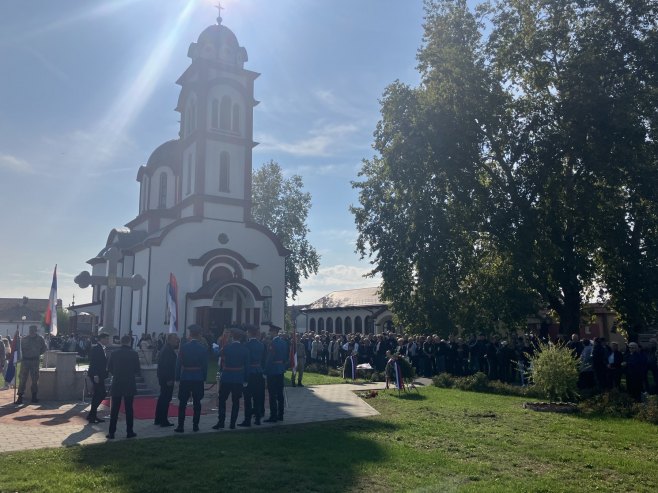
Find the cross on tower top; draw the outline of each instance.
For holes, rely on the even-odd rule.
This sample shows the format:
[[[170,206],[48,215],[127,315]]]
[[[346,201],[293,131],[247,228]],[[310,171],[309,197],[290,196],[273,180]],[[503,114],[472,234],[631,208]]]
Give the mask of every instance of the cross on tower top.
[[[218,14],[217,21],[218,25],[221,25],[223,18],[222,20],[221,14],[221,10],[225,9],[221,6],[221,2],[219,1],[218,1],[216,6],[214,7],[218,9]]]

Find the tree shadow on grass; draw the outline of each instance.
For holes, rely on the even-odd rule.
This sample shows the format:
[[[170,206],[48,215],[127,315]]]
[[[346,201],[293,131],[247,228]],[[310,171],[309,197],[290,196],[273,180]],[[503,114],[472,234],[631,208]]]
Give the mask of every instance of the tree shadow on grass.
[[[108,491],[150,492],[177,491],[299,491],[316,492],[343,491],[357,484],[364,469],[386,459],[387,453],[381,445],[381,435],[393,434],[398,427],[392,424],[373,419],[351,419],[337,421],[262,429],[238,433],[226,432],[153,440],[143,440],[85,447],[71,451],[77,455],[72,462],[80,468],[72,474],[87,473],[96,470],[103,478]]]

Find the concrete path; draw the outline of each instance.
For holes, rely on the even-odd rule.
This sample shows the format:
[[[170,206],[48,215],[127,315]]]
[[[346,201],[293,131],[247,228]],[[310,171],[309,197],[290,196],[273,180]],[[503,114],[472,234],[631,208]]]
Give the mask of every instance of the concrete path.
[[[63,403],[47,402],[17,406],[13,404],[13,389],[0,391],[0,428],[2,432],[0,443],[0,453],[12,451],[101,443],[108,441],[105,437],[109,424],[109,417],[105,423],[90,425],[86,420],[89,403]],[[286,406],[285,421],[273,424],[264,423],[259,429],[296,424],[373,416],[379,413],[354,392],[383,389],[384,383],[370,384],[340,384],[285,388]],[[205,393],[199,433],[219,433],[210,428],[216,423],[217,390],[215,385]],[[173,428],[163,428],[153,425],[152,419],[135,420],[134,429],[138,439],[182,435],[173,432]],[[115,440],[125,440],[125,418],[121,412]],[[186,421],[186,435],[192,434],[191,416]],[[100,406],[99,416],[108,415],[109,410]],[[227,428],[220,433],[234,433],[243,429],[228,430],[228,417]],[[428,385],[430,381],[418,380],[419,385]],[[239,422],[244,417],[241,408]],[[175,422],[175,418],[170,417],[170,421]]]

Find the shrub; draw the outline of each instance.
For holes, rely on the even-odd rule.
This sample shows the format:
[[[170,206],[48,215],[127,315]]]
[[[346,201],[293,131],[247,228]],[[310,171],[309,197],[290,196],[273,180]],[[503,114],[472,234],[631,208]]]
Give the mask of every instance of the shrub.
[[[654,424],[658,424],[658,396],[654,395],[655,396],[649,396],[646,402],[642,403],[636,403],[634,406],[634,410],[636,414],[637,419],[648,422]]]
[[[633,417],[636,412],[634,400],[627,394],[623,393],[616,389],[614,389],[609,392],[595,396],[579,404],[579,410],[585,414],[592,414],[624,418],[628,418]]]
[[[371,378],[370,377],[371,382],[385,382],[386,380],[385,374],[382,372],[376,372],[376,371],[372,373]]]
[[[433,385],[440,388],[452,388],[454,385],[454,377],[450,374],[446,373],[442,373],[438,375],[432,377]]]
[[[311,363],[307,365],[306,365],[304,369],[305,373],[316,373],[326,375],[328,374],[328,370],[326,366],[320,363]]]
[[[462,390],[471,391],[483,392],[488,390],[489,382],[488,378],[483,372],[478,372],[473,375],[464,377],[459,377],[455,379],[454,383],[454,387]]]
[[[547,398],[552,401],[560,401],[577,397],[577,385],[579,373],[579,364],[570,349],[560,344],[556,345],[540,344],[538,352],[533,355],[528,355],[530,360],[530,378],[535,387]]]
[[[489,382],[488,391],[497,394],[524,397],[540,398],[544,395],[534,386],[519,386],[495,380]]]
[[[342,371],[338,369],[332,368],[330,368],[327,373],[329,375],[327,376],[336,377],[342,377]]]

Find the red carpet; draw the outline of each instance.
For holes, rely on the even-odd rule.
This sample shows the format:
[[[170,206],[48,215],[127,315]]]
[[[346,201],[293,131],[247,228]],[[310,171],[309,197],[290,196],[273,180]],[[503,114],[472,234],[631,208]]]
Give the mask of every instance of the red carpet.
[[[134,419],[154,419],[155,415],[155,410],[157,401],[157,397],[149,396],[137,396],[134,398],[133,405]],[[170,403],[167,416],[174,417],[178,415],[178,406]],[[186,409],[186,416],[192,416],[193,412],[192,407],[188,406]],[[110,402],[108,398],[101,403],[110,409]],[[125,413],[124,404],[122,399],[120,410],[121,413]],[[207,410],[202,407],[201,414],[207,414]]]

